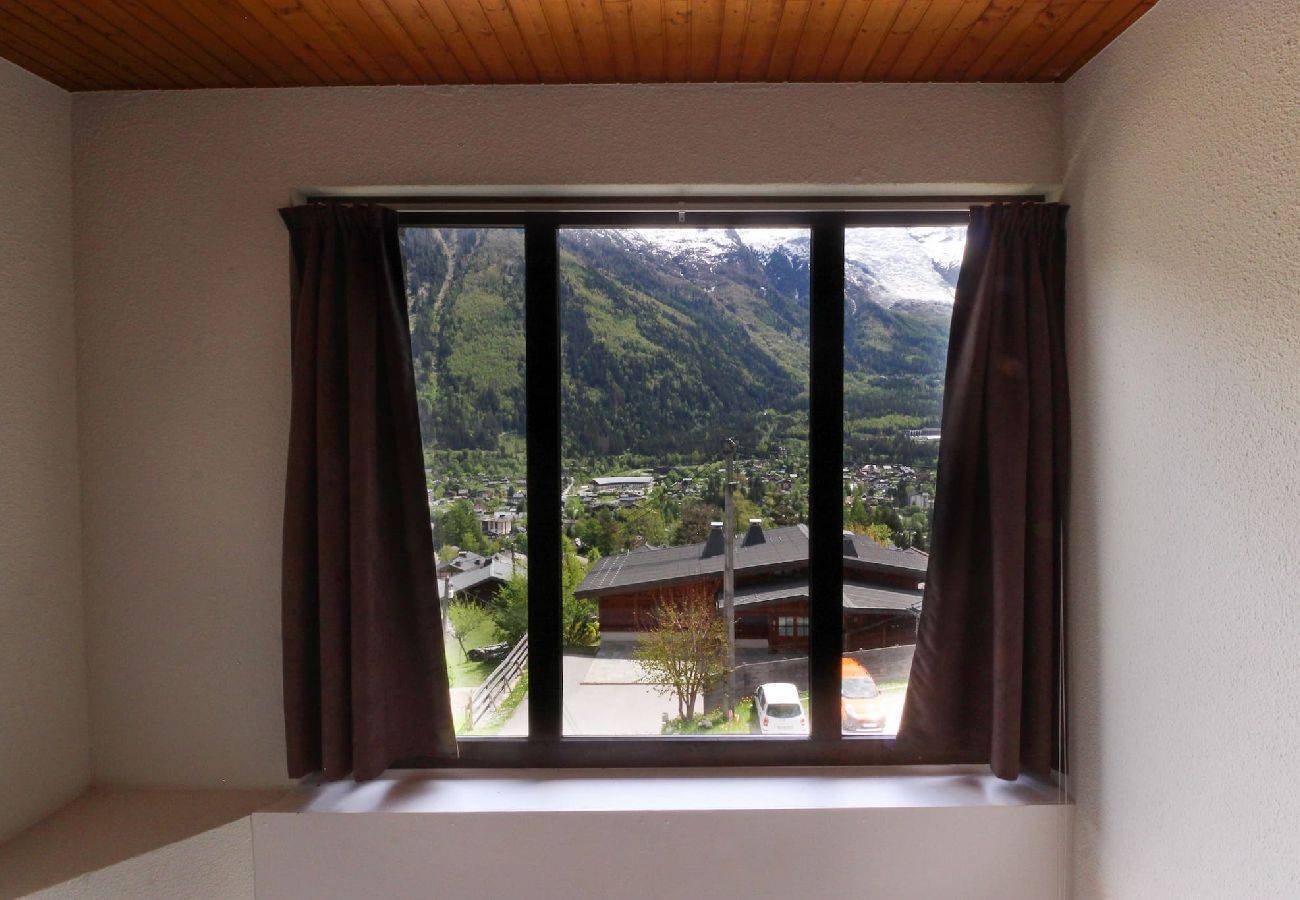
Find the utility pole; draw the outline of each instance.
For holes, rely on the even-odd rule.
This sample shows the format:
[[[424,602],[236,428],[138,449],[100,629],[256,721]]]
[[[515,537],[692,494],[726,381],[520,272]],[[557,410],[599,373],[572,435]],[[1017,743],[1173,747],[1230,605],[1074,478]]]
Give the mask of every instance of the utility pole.
[[[724,530],[723,608],[727,647],[726,675],[724,693],[724,711],[729,718],[735,715],[735,628],[734,607],[735,595],[734,572],[734,496],[733,463],[737,444],[733,438],[728,437],[723,440],[723,449],[726,465],[724,492]]]

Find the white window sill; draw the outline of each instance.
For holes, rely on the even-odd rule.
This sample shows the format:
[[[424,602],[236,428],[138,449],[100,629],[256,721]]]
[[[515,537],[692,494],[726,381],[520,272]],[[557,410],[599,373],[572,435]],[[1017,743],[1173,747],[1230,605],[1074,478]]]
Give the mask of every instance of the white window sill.
[[[835,768],[661,769],[550,769],[394,771],[377,780],[360,784],[349,781],[302,786],[264,813],[445,813],[868,809],[1050,805],[1065,802],[1060,788],[1028,777],[1010,783],[996,778],[983,767]]]

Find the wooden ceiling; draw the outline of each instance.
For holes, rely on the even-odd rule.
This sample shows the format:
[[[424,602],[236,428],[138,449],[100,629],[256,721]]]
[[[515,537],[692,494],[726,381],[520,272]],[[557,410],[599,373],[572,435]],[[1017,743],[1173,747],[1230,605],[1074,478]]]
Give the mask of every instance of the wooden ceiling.
[[[0,56],[70,90],[401,84],[651,82],[931,82],[1064,81],[1152,6],[1156,0],[0,0]]]

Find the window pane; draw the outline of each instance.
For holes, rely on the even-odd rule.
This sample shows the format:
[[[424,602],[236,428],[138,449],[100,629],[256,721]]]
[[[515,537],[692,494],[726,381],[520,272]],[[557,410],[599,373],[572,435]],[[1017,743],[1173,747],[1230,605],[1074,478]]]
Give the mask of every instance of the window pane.
[[[453,711],[458,735],[490,736],[527,734],[527,533],[524,371],[524,245],[522,229],[407,228],[401,234],[409,310],[413,360],[423,440],[429,503],[438,558],[439,587]]]
[[[965,227],[884,227],[847,229],[845,236],[845,493],[844,642],[841,691],[842,728],[845,734],[896,734],[908,683],[928,554],[947,347],[954,292],[965,241]]]
[[[808,734],[807,497],[809,277],[807,229],[563,229],[560,238],[563,394],[565,581],[564,733],[568,735],[661,735]],[[727,664],[725,506],[728,464],[731,468],[734,670]],[[725,703],[729,679],[734,685],[733,703]]]

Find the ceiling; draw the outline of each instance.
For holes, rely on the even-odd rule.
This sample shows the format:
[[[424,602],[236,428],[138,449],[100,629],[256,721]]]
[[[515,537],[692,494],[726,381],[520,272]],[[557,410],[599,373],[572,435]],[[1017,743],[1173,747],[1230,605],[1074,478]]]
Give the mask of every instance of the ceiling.
[[[0,56],[69,90],[400,84],[651,82],[1009,82],[1065,80],[1146,11],[1156,0],[0,0]]]

